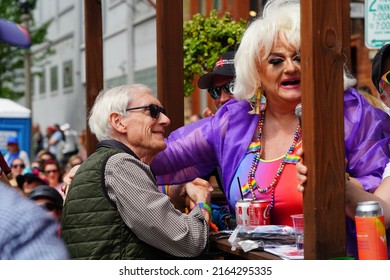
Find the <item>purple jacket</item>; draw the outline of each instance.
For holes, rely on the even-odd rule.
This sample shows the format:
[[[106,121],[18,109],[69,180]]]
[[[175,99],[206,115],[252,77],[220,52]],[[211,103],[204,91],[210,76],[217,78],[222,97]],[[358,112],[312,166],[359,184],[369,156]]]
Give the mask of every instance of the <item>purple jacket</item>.
[[[198,177],[204,177],[208,175],[219,165],[221,170],[224,193],[228,193],[235,172],[245,154],[258,123],[258,115],[253,115],[246,113],[252,109],[247,101],[237,101],[233,99],[220,108],[215,116],[204,119],[178,129],[171,133],[167,139],[167,149],[157,155],[151,166],[159,185],[168,184],[178,184],[190,181]],[[359,180],[367,191],[374,192],[380,183],[385,166],[389,162],[390,118],[388,114],[371,106],[363,96],[353,88],[349,88],[344,93],[344,108],[345,156],[347,160],[347,172],[353,177]],[[357,249],[355,224],[352,219],[347,218],[348,252],[357,258]],[[234,205],[230,205],[230,209],[234,212]]]
[[[203,177],[209,174],[219,165],[222,171],[223,192],[227,193],[233,177],[239,164],[244,156],[258,122],[258,115],[253,115],[246,113],[252,109],[247,101],[237,101],[233,99],[220,108],[216,115],[182,127],[172,132],[166,140],[167,144],[167,149],[158,154],[151,166],[157,178],[159,185],[166,184],[178,184],[190,181],[198,177]],[[362,95],[353,88],[350,88],[344,92],[344,119],[345,141],[345,156],[347,160],[347,172],[353,177],[359,180],[367,191],[373,192],[381,182],[381,178],[384,168],[389,161],[390,154],[388,144],[390,137],[390,117],[382,110],[373,108]]]

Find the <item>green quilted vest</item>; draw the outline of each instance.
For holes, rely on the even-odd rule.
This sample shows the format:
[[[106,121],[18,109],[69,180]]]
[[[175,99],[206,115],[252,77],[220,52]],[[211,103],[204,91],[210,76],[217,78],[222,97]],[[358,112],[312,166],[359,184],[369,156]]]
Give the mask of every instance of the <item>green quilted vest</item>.
[[[67,245],[71,258],[76,259],[102,259],[106,260],[119,259],[164,259],[172,257],[145,243],[138,239],[126,225],[121,218],[114,203],[108,198],[104,182],[104,171],[107,160],[114,154],[126,152],[136,157],[130,149],[119,142],[111,140],[99,142],[96,152],[89,157],[80,167],[73,180],[64,205],[61,224],[62,224],[62,236]]]

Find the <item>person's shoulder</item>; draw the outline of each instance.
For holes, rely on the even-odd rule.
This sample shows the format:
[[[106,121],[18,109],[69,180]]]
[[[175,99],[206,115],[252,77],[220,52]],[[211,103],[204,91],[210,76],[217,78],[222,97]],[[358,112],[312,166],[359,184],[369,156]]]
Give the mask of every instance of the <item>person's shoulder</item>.
[[[0,259],[17,260],[41,260],[68,259],[69,257],[66,247],[62,240],[57,236],[58,226],[58,222],[32,201],[21,194],[12,188],[0,182],[0,210],[1,214],[0,223],[0,247],[5,250],[0,250]]]
[[[0,212],[2,213],[0,221],[0,228],[10,226],[12,226],[12,231],[16,231],[20,230],[28,224],[30,220],[37,222],[41,219],[41,216],[36,213],[37,209],[38,211],[42,210],[31,201],[22,194],[16,190],[4,184],[0,184]]]
[[[3,214],[1,219],[4,223],[6,218],[7,220],[7,215],[14,217],[16,222],[17,220],[20,224],[24,220],[25,217],[30,216],[35,218],[33,219],[39,219],[40,217],[39,215],[35,215],[36,210],[40,210],[32,201],[27,198],[22,194],[16,190],[2,183],[0,185],[0,212]],[[10,210],[13,213],[9,213]]]
[[[14,206],[16,207],[20,207],[20,205],[24,206],[24,201],[28,202],[28,199],[23,196],[23,195],[7,185],[0,181],[0,209],[5,208],[6,208],[11,205],[13,205],[17,200],[17,202],[21,202]]]
[[[351,122],[359,125],[363,123],[368,121],[372,125],[376,124],[382,126],[383,131],[387,131],[390,132],[390,118],[389,114],[382,109],[372,106],[368,100],[359,92],[354,88],[352,87],[347,89],[344,93],[344,117]]]
[[[129,164],[133,165],[133,164],[137,165],[141,165],[141,166],[145,165],[141,160],[137,158],[133,155],[129,153],[124,152],[120,152],[113,155],[107,160],[107,162],[106,166],[112,166],[113,168],[124,167],[124,166]]]
[[[21,156],[27,156],[28,158],[28,153],[24,150],[20,150],[19,152],[19,156],[23,155]]]
[[[228,113],[230,114],[234,114],[234,115],[241,112],[246,112],[250,110],[250,105],[248,101],[244,100],[239,101],[234,98],[230,100],[229,101],[219,108],[216,115],[220,114],[220,115]]]
[[[368,110],[372,111],[379,112],[379,114],[387,114],[384,110],[373,106],[365,96],[356,89],[352,87],[350,87],[344,91],[344,103],[350,106],[354,106],[359,107],[364,110]]]

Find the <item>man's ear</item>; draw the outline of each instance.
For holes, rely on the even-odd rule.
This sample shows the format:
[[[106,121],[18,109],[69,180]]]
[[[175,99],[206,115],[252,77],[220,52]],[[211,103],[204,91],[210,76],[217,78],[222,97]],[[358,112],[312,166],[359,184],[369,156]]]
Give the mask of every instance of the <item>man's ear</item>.
[[[123,123],[122,120],[123,120],[123,116],[117,112],[112,112],[109,117],[109,121],[113,129],[120,133],[125,133],[127,132],[126,127]]]

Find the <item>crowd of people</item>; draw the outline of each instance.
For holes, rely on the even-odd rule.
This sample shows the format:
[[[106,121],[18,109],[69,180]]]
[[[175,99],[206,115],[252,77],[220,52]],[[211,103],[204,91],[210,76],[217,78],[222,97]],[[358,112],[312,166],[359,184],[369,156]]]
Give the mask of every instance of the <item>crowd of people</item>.
[[[62,126],[56,125],[47,127],[45,136],[41,131],[38,124],[32,124],[32,151],[30,155],[19,147],[19,139],[13,135],[7,138],[7,150],[3,157],[5,164],[12,170],[8,176],[2,172],[2,179],[0,184],[1,200],[3,216],[0,225],[0,248],[0,259],[69,259],[69,254],[61,236],[61,228],[60,224],[65,195],[62,189],[63,176],[75,165],[81,164],[86,157],[85,146],[85,132],[80,133],[80,136],[66,124]],[[11,209],[15,213],[11,215],[7,208],[12,203],[19,204]],[[11,223],[18,223],[11,232]],[[24,230],[28,226],[30,230]]]
[[[227,220],[219,219],[221,214],[234,219],[236,202],[243,198],[268,200],[270,204],[271,224],[292,226],[291,215],[303,213],[303,201],[302,196],[309,169],[302,160],[303,149],[301,124],[295,113],[296,106],[301,102],[300,9],[299,0],[268,0],[262,14],[248,26],[237,49],[221,55],[212,72],[200,77],[198,87],[206,90],[215,101],[217,112],[205,111],[204,117],[175,130],[165,139],[165,129],[171,123],[165,110],[148,86],[138,84],[118,86],[99,92],[89,116],[89,128],[99,141],[95,152],[87,158],[84,151],[75,151],[73,145],[65,145],[65,139],[75,137],[68,126],[49,126],[45,137],[40,136],[39,125],[34,128],[34,159],[29,163],[16,155],[15,139],[9,139],[10,155],[5,157],[13,171],[10,184],[20,191],[20,197],[28,198],[42,209],[50,211],[53,219],[57,221],[56,238],[67,245],[64,253],[62,244],[58,244],[59,255],[45,257],[62,258],[83,259],[162,259],[207,258],[207,247],[211,223],[215,222],[220,229],[227,226]],[[354,212],[357,202],[368,199],[380,201],[384,209],[386,229],[390,226],[390,166],[389,161],[390,117],[385,110],[389,104],[388,93],[390,89],[390,45],[384,45],[373,59],[372,79],[381,99],[380,106],[373,106],[364,95],[355,88],[356,80],[345,67],[344,71],[344,115],[344,133],[346,166],[347,254],[358,259]],[[219,205],[217,213],[211,199],[213,189],[208,180],[211,174],[215,176],[225,198],[225,205]],[[0,258],[13,258],[11,246],[7,254]],[[33,255],[15,255],[15,258],[28,258]],[[0,193],[7,187],[0,184]],[[54,225],[50,223],[52,237]]]

